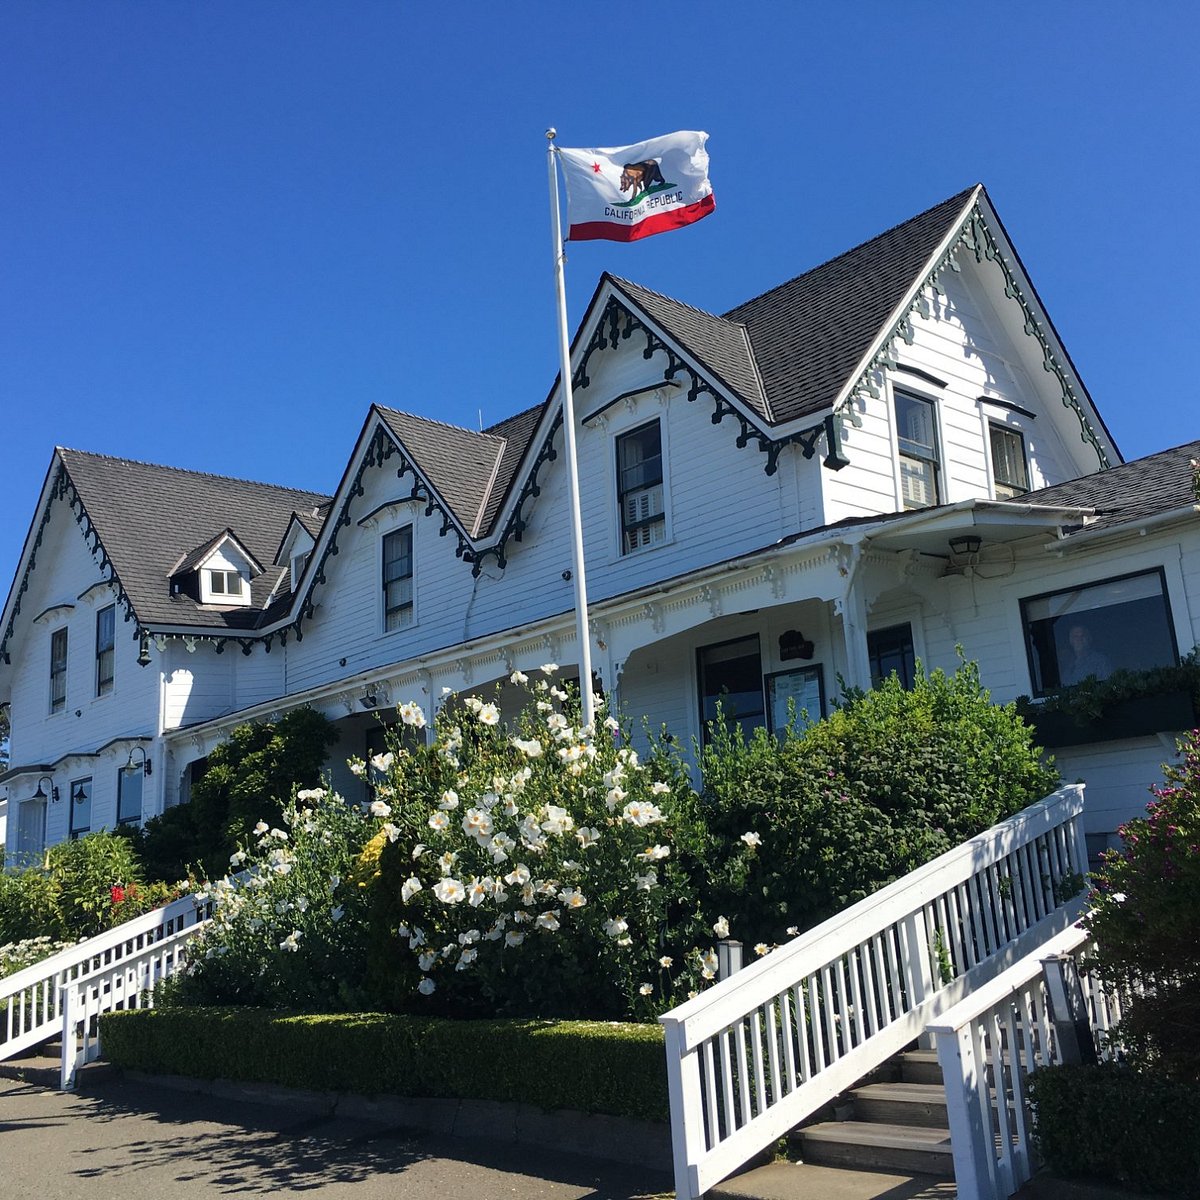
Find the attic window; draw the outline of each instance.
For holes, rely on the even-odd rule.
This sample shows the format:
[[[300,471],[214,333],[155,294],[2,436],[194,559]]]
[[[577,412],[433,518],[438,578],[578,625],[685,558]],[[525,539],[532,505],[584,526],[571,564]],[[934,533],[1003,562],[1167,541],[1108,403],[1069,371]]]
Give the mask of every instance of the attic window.
[[[206,601],[212,603],[243,603],[247,596],[246,582],[239,571],[223,569],[205,569],[204,574]]]

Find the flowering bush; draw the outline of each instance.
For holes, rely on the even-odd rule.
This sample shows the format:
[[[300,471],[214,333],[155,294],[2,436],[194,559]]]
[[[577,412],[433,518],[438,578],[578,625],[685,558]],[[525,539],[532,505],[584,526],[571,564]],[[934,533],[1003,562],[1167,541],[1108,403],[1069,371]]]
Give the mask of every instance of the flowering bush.
[[[692,883],[679,865],[679,850],[696,839],[680,798],[691,795],[684,769],[670,749],[656,745],[647,763],[641,761],[616,720],[608,717],[597,731],[580,727],[576,697],[554,683],[555,665],[547,664],[535,684],[516,671],[509,681],[529,693],[526,707],[509,728],[495,703],[473,696],[452,699],[439,713],[432,745],[414,747],[394,736],[386,753],[351,768],[375,780],[374,813],[386,822],[374,900],[373,976],[377,997],[386,1005],[456,1013],[649,1018],[715,975],[716,961]],[[401,706],[401,722],[424,723],[419,708]]]
[[[168,1002],[191,1005],[232,1004],[333,1011],[354,1008],[359,1002],[364,952],[365,892],[352,877],[364,844],[378,829],[379,822],[322,788],[300,790],[283,812],[281,827],[260,821],[228,861],[234,873],[196,890],[197,903],[213,903],[213,919],[187,948],[188,965],[168,993]]]
[[[1119,828],[1122,848],[1106,852],[1091,895],[1092,909],[1084,924],[1099,946],[1095,965],[1101,979],[1127,996],[1123,1018],[1112,1036],[1135,1062],[1180,1080],[1200,1083],[1200,750],[1199,729],[1180,741],[1181,763],[1164,767],[1166,785],[1156,787],[1145,818],[1134,819]]]
[[[45,935],[0,945],[0,978],[4,978],[45,959],[69,947],[74,943],[62,941],[56,941]]]

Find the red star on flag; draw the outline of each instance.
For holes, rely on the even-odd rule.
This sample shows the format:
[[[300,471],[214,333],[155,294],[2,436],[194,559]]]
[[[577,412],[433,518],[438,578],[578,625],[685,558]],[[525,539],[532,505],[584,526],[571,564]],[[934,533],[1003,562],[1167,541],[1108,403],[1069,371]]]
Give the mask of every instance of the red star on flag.
[[[601,167],[598,162],[594,162],[592,166],[593,173],[601,173]]]

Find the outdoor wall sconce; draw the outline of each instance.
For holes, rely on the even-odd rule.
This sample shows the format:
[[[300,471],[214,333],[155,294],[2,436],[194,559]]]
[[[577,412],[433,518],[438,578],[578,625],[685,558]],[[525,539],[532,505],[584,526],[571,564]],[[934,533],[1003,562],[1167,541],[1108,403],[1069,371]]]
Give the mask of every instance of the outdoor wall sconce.
[[[953,555],[973,555],[980,552],[982,538],[977,535],[963,535],[949,539],[949,545]]]
[[[137,660],[137,664],[142,667],[148,666],[151,662],[150,651],[150,640],[148,635],[143,634],[140,639],[139,652]]]
[[[146,777],[152,775],[152,764],[143,747],[135,745],[130,751],[128,760],[122,769],[125,773],[134,774],[140,767]],[[136,762],[133,755],[141,753],[141,762]]]
[[[52,803],[58,803],[60,799],[59,789],[53,785],[52,777],[48,775],[44,775],[39,778],[37,789],[32,798],[35,800],[40,800],[44,801],[48,798],[46,792],[42,786],[43,782],[50,784],[50,789],[49,798]]]
[[[361,705],[366,709],[374,709],[378,704],[378,697],[376,693],[372,692],[366,692],[360,701]]]

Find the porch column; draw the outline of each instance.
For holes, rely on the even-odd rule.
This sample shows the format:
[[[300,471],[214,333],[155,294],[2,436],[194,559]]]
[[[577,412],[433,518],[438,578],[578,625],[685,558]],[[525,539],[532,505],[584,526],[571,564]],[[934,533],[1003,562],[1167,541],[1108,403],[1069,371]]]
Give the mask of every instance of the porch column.
[[[841,597],[834,604],[841,618],[846,658],[846,680],[848,684],[865,690],[871,687],[871,672],[867,641],[867,613],[861,578],[863,551],[861,543],[855,543],[847,548],[846,560],[841,568],[845,581]]]

